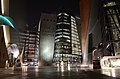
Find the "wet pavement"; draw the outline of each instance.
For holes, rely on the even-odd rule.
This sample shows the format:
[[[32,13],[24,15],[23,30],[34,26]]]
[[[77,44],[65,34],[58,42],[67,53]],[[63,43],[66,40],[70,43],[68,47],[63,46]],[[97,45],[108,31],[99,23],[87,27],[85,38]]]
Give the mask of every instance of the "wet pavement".
[[[24,68],[16,68],[15,70],[9,69],[0,69],[0,79],[120,79],[119,73],[120,75],[120,69],[106,69],[102,70],[98,69],[92,70],[94,69],[86,69],[74,68],[70,68],[72,69],[68,71],[67,69],[64,69],[64,71],[61,71],[61,69],[58,69],[54,67],[44,67],[40,68],[28,67],[30,68],[26,67],[22,67]]]

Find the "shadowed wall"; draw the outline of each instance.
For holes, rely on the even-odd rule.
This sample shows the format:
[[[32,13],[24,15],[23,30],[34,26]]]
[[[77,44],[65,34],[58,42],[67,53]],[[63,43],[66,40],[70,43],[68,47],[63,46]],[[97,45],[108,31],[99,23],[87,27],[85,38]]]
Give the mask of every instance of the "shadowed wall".
[[[3,32],[3,28],[4,27],[0,26],[0,68],[4,68],[5,66],[6,60],[8,60],[8,55],[7,50],[5,44],[4,36]]]

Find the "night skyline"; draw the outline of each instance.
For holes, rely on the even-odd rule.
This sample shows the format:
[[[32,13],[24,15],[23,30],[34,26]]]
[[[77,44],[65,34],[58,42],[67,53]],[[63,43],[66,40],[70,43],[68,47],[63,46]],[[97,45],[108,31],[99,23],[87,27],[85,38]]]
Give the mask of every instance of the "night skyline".
[[[58,0],[60,1],[56,0],[51,0],[53,1],[45,0],[36,0],[32,1],[34,0],[28,0],[30,1],[27,0],[27,9],[28,23],[31,27],[32,26],[38,25],[40,17],[41,12],[58,13],[57,12],[61,9],[65,9],[69,11],[75,15],[75,16],[79,16],[80,15],[79,10],[79,0]]]
[[[0,75],[0,79],[58,79],[120,79],[120,34],[120,0],[58,0],[28,0],[1,0],[0,19]],[[17,30],[14,29],[15,26]]]

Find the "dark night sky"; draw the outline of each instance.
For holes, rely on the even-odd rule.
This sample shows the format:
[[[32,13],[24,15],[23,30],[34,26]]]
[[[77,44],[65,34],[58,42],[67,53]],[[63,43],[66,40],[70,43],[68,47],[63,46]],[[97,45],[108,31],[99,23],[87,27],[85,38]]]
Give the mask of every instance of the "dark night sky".
[[[75,15],[79,16],[79,0],[27,0],[27,5],[28,13],[27,11],[28,15],[28,24],[31,25],[38,25],[38,22],[40,18],[40,13],[43,12],[49,12],[53,13],[51,12],[55,13],[60,9],[64,7],[66,9],[71,12]]]

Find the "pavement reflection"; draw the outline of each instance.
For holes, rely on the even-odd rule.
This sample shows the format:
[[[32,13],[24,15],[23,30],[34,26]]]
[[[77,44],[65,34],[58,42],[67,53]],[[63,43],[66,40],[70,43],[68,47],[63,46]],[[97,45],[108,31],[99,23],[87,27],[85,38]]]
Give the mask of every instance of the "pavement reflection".
[[[101,73],[109,76],[116,77],[120,77],[119,72],[120,74],[120,69],[116,69],[112,68],[114,69],[101,69]]]
[[[0,71],[0,79],[115,79],[120,78],[119,74],[120,72],[120,70],[116,69],[112,70],[108,69],[98,69],[92,70],[94,69],[89,69],[85,68],[87,69],[74,68],[70,68],[70,71],[68,68],[64,68],[64,72],[63,70],[62,72],[60,67],[59,69],[55,67],[42,67],[38,68],[37,66],[35,67],[29,67],[25,66],[21,68],[17,68],[13,71],[12,69],[6,70],[2,69],[2,71],[0,68],[1,73]]]

